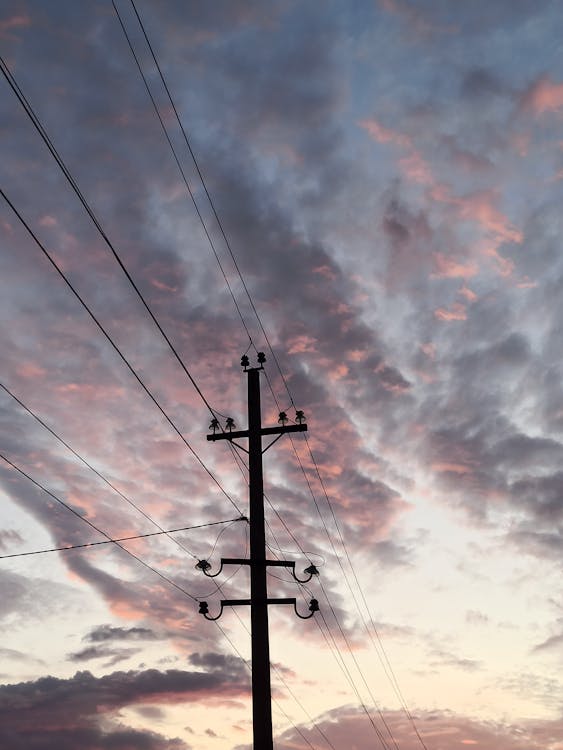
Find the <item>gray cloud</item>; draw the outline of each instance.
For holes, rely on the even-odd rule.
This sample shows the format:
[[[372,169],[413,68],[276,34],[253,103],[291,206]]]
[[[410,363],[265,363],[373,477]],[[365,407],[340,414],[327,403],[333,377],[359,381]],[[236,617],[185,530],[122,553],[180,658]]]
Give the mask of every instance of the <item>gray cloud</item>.
[[[0,736],[4,743],[15,742],[11,747],[35,747],[45,750],[58,746],[74,750],[80,738],[92,742],[97,738],[101,747],[126,748],[133,739],[137,742],[136,746],[154,750],[184,749],[186,745],[179,740],[167,740],[150,732],[140,732],[114,724],[109,729],[100,727],[103,716],[110,718],[120,707],[138,704],[197,700],[210,694],[229,696],[247,694],[247,676],[232,662],[228,674],[217,672],[210,673],[173,670],[162,672],[153,669],[142,672],[116,672],[97,678],[88,672],[78,672],[71,678],[65,680],[47,676],[34,682],[0,686]]]
[[[82,639],[94,643],[111,641],[134,640],[147,641],[158,640],[159,636],[154,631],[149,628],[143,627],[133,627],[127,628],[108,625],[100,625],[88,632]]]

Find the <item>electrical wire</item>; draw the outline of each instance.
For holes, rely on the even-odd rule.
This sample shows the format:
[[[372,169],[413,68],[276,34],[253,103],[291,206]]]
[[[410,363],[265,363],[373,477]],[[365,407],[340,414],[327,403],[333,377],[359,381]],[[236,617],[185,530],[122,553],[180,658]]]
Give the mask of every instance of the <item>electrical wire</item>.
[[[7,393],[27,412],[33,417],[71,452],[117,493],[148,520],[161,530],[158,533],[166,535],[170,540],[174,542],[184,551],[194,559],[199,560],[199,558],[191,552],[178,540],[173,537],[169,536],[170,531],[163,530],[159,524],[119,490],[54,431],[36,414],[30,409],[4,385],[0,382],[0,387]],[[196,528],[226,523],[232,524],[239,521],[245,521],[248,525],[248,520],[244,515],[238,518],[227,521],[214,522],[192,527]],[[236,574],[238,570],[219,585],[215,582],[217,591],[221,591],[223,586]],[[99,542],[88,545],[79,545],[60,549],[71,549],[84,546],[93,546],[99,544],[105,544],[110,542]],[[223,532],[230,527],[225,527],[220,533],[215,544],[216,545]],[[144,535],[149,536],[158,535],[153,533]],[[30,552],[25,554],[38,554]],[[45,551],[56,551],[54,550],[42,550]]]
[[[85,459],[67,442],[62,438],[4,384],[0,382],[0,387],[43,427],[88,468],[100,479],[125,501],[154,525],[164,534],[169,534],[157,522],[121,491],[97,469],[89,462]],[[199,558],[177,539],[170,537],[172,541],[176,544],[194,559]]]
[[[339,524],[336,515],[307,436],[303,433],[304,438],[318,478],[337,531],[340,542],[358,590],[369,617],[379,645],[379,649],[374,640],[373,635],[355,596],[354,592],[332,542],[331,538],[313,493],[310,483],[307,482],[319,514],[340,568],[342,572],[365,630],[372,644],[384,671],[420,743],[424,750],[428,750],[424,740],[420,734],[414,718],[407,704],[373,619],[364,593],[353,565]],[[298,456],[304,475],[305,471]]]
[[[219,533],[213,545],[211,551],[207,554],[206,559],[207,561],[211,558],[214,553],[219,541],[224,533],[231,527],[229,526],[233,524],[232,523],[228,526],[225,526]],[[242,519],[234,519],[237,520],[237,521]]]
[[[337,661],[352,689],[355,693],[360,706],[366,715],[380,742],[384,750],[389,750],[389,746],[381,731],[377,726],[366,705],[356,685],[351,673],[342,656],[340,649],[337,644],[322,611],[319,613],[336,651],[340,656],[341,662]],[[324,633],[319,625],[320,630]]]
[[[194,601],[199,602],[199,598],[191,594],[181,586],[173,581],[141,558],[122,545],[119,541],[115,540],[109,535],[88,519],[82,515],[39,482],[0,452],[0,458],[20,474],[26,478],[50,497],[108,540],[114,544],[155,574]]]
[[[205,222],[177,153],[172,142],[164,121],[149,85],[120,13],[114,0],[111,1],[122,30],[137,67],[162,129],[191,200],[204,232],[212,250],[239,316],[241,322],[247,334],[250,343],[248,349],[254,345],[251,335],[243,316],[215,246]],[[152,48],[145,33],[145,37],[152,52]],[[141,24],[140,17],[136,14]]]
[[[212,416],[216,416],[214,411],[183,361],[175,347],[164,330],[126,267],[117,251],[105,232],[95,214],[50,138],[41,122],[14,77],[4,59],[0,55],[0,69],[12,90],[58,165],[89,216],[106,245],[112,254],[139,298],[146,310],[169,347],[178,363],[209,410]]]
[[[224,521],[220,521],[166,530],[124,537],[102,541],[79,544],[38,550],[0,555],[0,559],[5,559],[36,555],[45,553],[87,548],[97,546],[111,544],[116,544],[119,542],[142,539],[161,535],[165,535],[222,524],[230,524],[241,519],[229,519]]]
[[[350,643],[331,603],[325,588],[320,580],[320,587],[328,604],[349,653],[363,682],[365,687],[390,738],[394,745],[396,750],[399,750],[398,745],[384,716],[378,704],[373,695],[368,683],[356,657],[351,647]]]
[[[332,640],[334,645],[330,648],[336,648],[340,656],[341,664],[337,658],[337,662],[342,669],[341,663],[345,666],[344,674],[349,680],[351,685],[359,700],[362,707],[382,744],[385,749],[389,748],[375,723],[356,686],[349,670],[345,665],[344,659],[334,638],[331,633]],[[321,582],[321,587],[329,605],[333,615],[338,624],[350,652],[359,671],[359,666],[342,629],[339,624],[333,607],[328,598],[328,596]],[[364,683],[377,709],[381,719],[389,734],[397,750],[398,747],[391,733],[387,723],[372,694],[364,678]],[[285,579],[268,571],[268,576],[286,583],[291,582],[289,578]],[[304,583],[299,582],[301,589],[305,591],[312,597],[312,593]],[[272,530],[268,525],[270,531],[277,545],[278,543]],[[273,553],[276,558],[278,557],[269,544],[267,546]],[[322,616],[325,625],[330,632],[323,614]],[[325,634],[322,634],[330,647]],[[301,598],[305,599],[303,593]],[[319,627],[323,633],[322,628]]]
[[[3,58],[0,55],[0,69],[25,111],[88,214],[102,238],[120,267],[176,359],[212,415],[216,420],[217,414],[224,416],[212,408],[208,401],[152,310],[142,293],[125,266],[119,254],[103,229],[97,217],[87,201],[46,131],[44,127],[21,89]],[[222,432],[224,428],[220,425]]]
[[[69,280],[65,274],[35,234],[29,225],[6,194],[4,190],[0,187],[0,193],[20,222],[68,287],[84,308],[90,317],[148,396],[159,410],[166,420],[201,466],[241,516],[242,512],[236,503],[223,487],[182,433],[141,378],[87,304]]]

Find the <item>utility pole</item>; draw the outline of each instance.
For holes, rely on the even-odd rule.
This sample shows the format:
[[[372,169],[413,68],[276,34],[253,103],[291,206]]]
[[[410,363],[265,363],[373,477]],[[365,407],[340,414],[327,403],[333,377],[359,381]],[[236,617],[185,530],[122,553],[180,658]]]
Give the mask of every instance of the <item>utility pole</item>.
[[[225,606],[250,605],[251,611],[252,697],[253,717],[253,750],[273,750],[269,643],[268,604],[293,604],[296,614],[303,619],[309,619],[318,609],[317,599],[312,599],[309,608],[310,614],[306,616],[298,615],[295,598],[268,598],[267,583],[267,566],[281,566],[290,568],[296,581],[304,583],[319,573],[313,564],[304,571],[308,576],[305,580],[295,577],[295,563],[291,561],[267,560],[266,555],[264,510],[263,471],[262,457],[264,452],[286,433],[307,431],[302,410],[296,412],[296,424],[287,425],[288,418],[285,412],[279,414],[279,427],[262,427],[261,416],[260,373],[266,360],[262,351],[258,355],[258,367],[250,367],[247,355],[241,357],[241,365],[248,376],[248,430],[233,431],[234,423],[230,417],[226,421],[226,431],[218,432],[219,426],[218,420],[213,419],[209,427],[214,431],[206,436],[208,441],[227,440],[248,454],[249,464],[249,499],[250,559],[221,559],[221,567],[217,573],[209,573],[211,566],[207,560],[200,560],[196,566],[208,577],[216,577],[227,564],[250,565],[250,599],[222,600],[220,613],[215,617],[210,616],[207,602],[200,602],[199,612],[210,620],[216,620],[222,613]],[[277,435],[266,447],[262,448],[262,436]],[[238,444],[237,440],[248,438],[248,449]]]

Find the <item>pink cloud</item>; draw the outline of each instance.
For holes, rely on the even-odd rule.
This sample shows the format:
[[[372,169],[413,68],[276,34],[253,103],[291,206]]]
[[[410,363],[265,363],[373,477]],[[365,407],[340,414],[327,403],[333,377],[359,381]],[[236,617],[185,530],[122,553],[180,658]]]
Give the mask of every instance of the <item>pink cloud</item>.
[[[307,352],[316,352],[316,341],[313,337],[303,334],[289,339],[287,343],[288,347],[288,354],[295,354]]]
[[[151,279],[150,284],[160,291],[164,291],[170,293],[174,293],[178,291],[178,286],[170,286],[161,281],[157,279]]]
[[[483,254],[492,259],[493,265],[501,276],[508,277],[514,272],[514,262],[511,260],[503,257],[499,252],[497,248],[492,246],[483,250]]]
[[[350,361],[356,362],[360,362],[366,359],[367,355],[367,352],[363,350],[350,350],[347,356]]]
[[[432,750],[451,750],[458,746],[476,746],[484,750],[559,750],[562,746],[557,739],[561,731],[561,720],[529,722],[519,725],[488,722],[471,719],[446,711],[422,712],[418,711],[414,719],[419,734]],[[351,746],[359,750],[367,750],[376,744],[370,724],[360,709],[342,706],[329,712],[316,722],[326,733],[335,747]],[[384,711],[385,721],[397,743],[403,750],[417,750],[421,745],[410,721],[402,712]],[[317,738],[315,728],[302,726],[298,732],[294,729],[289,729],[280,736],[277,743],[280,750],[303,750]]]
[[[332,368],[328,373],[328,378],[333,382],[338,381],[342,379],[348,375],[349,369],[345,364],[339,364]]]
[[[459,303],[454,303],[450,309],[440,308],[434,311],[434,316],[438,319],[444,321],[462,321],[467,319],[466,308],[465,306]]]
[[[450,257],[442,253],[437,252],[433,254],[433,259],[437,269],[434,275],[441,278],[470,278],[474,276],[478,273],[478,267],[473,261],[465,264],[461,263]]]
[[[424,15],[423,11],[415,8],[404,0],[379,0],[380,3],[384,10],[401,18],[418,34],[422,36],[426,36],[432,33],[454,33],[458,31],[458,27],[451,25],[441,25],[434,22]]]
[[[431,195],[434,200],[444,203],[453,207],[458,216],[467,221],[476,223],[486,234],[479,243],[478,252],[492,260],[495,270],[502,276],[510,276],[514,270],[514,263],[500,255],[498,248],[504,243],[510,242],[519,244],[523,242],[523,235],[496,206],[497,193],[491,190],[485,191],[480,191],[461,197],[453,195],[448,185],[441,183],[437,183],[431,187]]]
[[[458,288],[458,294],[464,297],[467,301],[472,302],[477,299],[477,294],[474,292],[464,284],[459,290]]]
[[[524,240],[522,233],[513,226],[505,215],[494,206],[497,197],[494,191],[481,191],[462,197],[451,196],[442,191],[434,195],[437,199],[456,206],[462,218],[475,221],[494,236],[503,241],[520,243]]]
[[[36,364],[32,362],[28,361],[23,363],[19,365],[16,371],[19,376],[26,379],[35,379],[41,377],[45,375],[47,371],[43,368]]]
[[[451,463],[434,463],[431,467],[433,471],[440,473],[449,473],[449,472],[463,475],[468,473],[472,470],[469,467],[463,464]]]
[[[430,343],[425,343],[427,344],[422,344],[420,347],[421,351],[428,357],[433,360],[435,358],[436,352],[436,348],[434,344]]]
[[[312,272],[320,275],[330,281],[334,281],[336,279],[336,275],[333,269],[329,266],[327,264],[312,268]]]
[[[534,113],[536,115],[541,115],[547,112],[555,112],[563,108],[563,83],[555,83],[550,80],[548,76],[543,76],[533,83],[523,95],[521,104],[523,108]]]
[[[54,227],[58,225],[58,223],[55,217],[49,215],[45,215],[39,219],[39,224],[40,226],[49,228]]]
[[[410,148],[412,145],[410,138],[402,133],[384,127],[374,118],[359,121],[359,126],[366,130],[373,139],[380,143],[388,143],[405,148]]]
[[[11,17],[0,21],[0,36],[7,34],[5,33],[14,29],[26,27],[30,25],[31,23],[30,17],[25,15],[15,15]]]
[[[409,155],[399,160],[399,165],[405,177],[412,182],[423,184],[432,184],[434,179],[429,165],[418,151],[414,151]]]

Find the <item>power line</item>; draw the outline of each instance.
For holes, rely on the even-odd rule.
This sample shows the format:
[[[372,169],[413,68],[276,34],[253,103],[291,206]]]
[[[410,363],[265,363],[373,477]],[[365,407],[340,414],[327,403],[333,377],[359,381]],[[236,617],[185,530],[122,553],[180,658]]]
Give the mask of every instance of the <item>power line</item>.
[[[96,468],[84,458],[67,442],[62,438],[34,412],[6,386],[0,382],[0,387],[9,395],[31,416],[100,479],[138,512],[159,529],[161,533],[168,534],[158,523],[120,490]],[[175,543],[194,559],[198,559],[196,555],[189,550],[180,541],[170,537]]]
[[[244,290],[269,350],[271,353],[293,406],[295,406],[286,379],[245,280],[205,180],[167,82],[134,0],[129,0],[133,9],[173,111],[185,143],[193,162],[215,219]],[[203,226],[232,297],[240,318],[252,345],[256,348],[226,276],[191,190],[189,186],[157,106],[125,28],[120,15],[115,4],[115,0],[111,0],[147,90],[183,178]],[[278,401],[268,380],[275,401],[279,408]]]
[[[46,429],[74,455],[135,509],[160,530],[159,534],[164,534],[172,541],[177,544],[180,548],[194,559],[199,560],[198,556],[189,551],[185,545],[175,538],[168,535],[172,532],[165,530],[150,516],[126,496],[117,488],[100,472],[87,461],[65,441],[34,412],[30,409],[4,385],[0,382],[0,386],[5,391],[27,412]],[[210,526],[218,524],[227,523],[231,524],[237,521],[246,521],[248,524],[248,519],[244,516],[240,516],[239,518],[228,521],[214,522],[200,525],[202,526]],[[223,586],[229,581],[232,576],[230,576],[220,584],[215,583],[217,591],[222,591]],[[225,530],[230,527],[226,526],[219,534],[217,541]],[[110,542],[99,542],[98,544],[105,544]],[[148,534],[146,536],[156,535],[154,534]]]
[[[213,417],[224,415],[213,409],[165,331],[150,307],[147,301],[124,264],[115,247],[108,237],[96,215],[86,199],[33,108],[3,58],[0,55],[0,69],[18,100],[85,209],[103,240],[120,267],[176,359]],[[239,314],[241,321],[247,332],[252,347],[253,342],[233,292],[207,229],[169,137],[157,106],[153,98],[126,31],[115,5],[115,10],[140,71],[148,91],[185,183],[205,231]]]
[[[21,89],[3,58],[0,55],[0,68],[9,85],[55,160],[95,226],[100,235],[111,252],[151,318],[172,352],[175,358],[205,404],[212,415],[217,416],[180,356],[178,352],[149,306],[142,293],[125,266],[120,256],[105,232],[95,214],[47,133],[44,127]]]
[[[339,647],[331,632],[325,617],[321,614],[322,618],[332,639],[333,645],[331,645],[318,622],[316,622],[328,646],[332,650],[338,665],[343,669],[344,675],[348,680],[360,703],[379,739],[383,747],[388,750],[388,746],[378,727],[376,725],[367,707],[363,701],[350,671],[346,665]],[[331,603],[325,590],[321,582],[321,588],[350,653],[374,704],[377,709],[381,719],[389,734],[397,750],[398,748],[385,719],[374,698],[348,642]],[[275,578],[286,583],[288,579],[284,579],[272,573],[268,573],[270,577]],[[278,547],[279,544],[272,529],[268,527]],[[312,597],[312,594],[304,584],[301,584],[301,588],[305,589]],[[276,558],[278,557],[269,544],[268,547],[272,552]],[[335,657],[334,648],[338,653],[340,661]]]
[[[142,388],[152,401],[188,449],[224,495],[235,508],[239,514],[243,515],[242,511],[209,469],[159,402],[143,381],[114,341],[87,304],[66,276],[60,267],[35,234],[29,225],[8,197],[1,187],[0,193],[20,222],[80,303]]]
[[[112,4],[124,35],[137,67],[160,124],[165,137],[172,152],[174,159],[193,204],[195,210],[222,274],[224,280],[227,286],[240,319],[248,337],[251,346],[254,346],[252,338],[237,301],[232,288],[222,264],[214,243],[208,230],[203,217],[171,139],[162,116],[153,95],[141,65],[123,21],[115,2],[112,0]],[[145,33],[145,37],[152,53],[152,48]],[[140,22],[140,17],[137,15]]]
[[[423,749],[428,750],[423,738],[420,734],[413,716],[407,704],[373,619],[364,593],[353,565],[338,522],[333,506],[331,502],[307,436],[304,434],[305,441],[328,506],[332,516],[337,533],[355,582],[375,633],[381,650],[381,655],[374,640],[370,629],[362,611],[356,599],[354,592],[330,538],[328,531],[315,499],[315,504],[332,547],[365,629],[389,681]],[[312,494],[312,488],[308,482]]]
[[[388,734],[396,749],[399,750],[398,745],[384,716],[368,684],[364,674],[354,653],[344,630],[338,618],[326,591],[320,580],[320,587],[325,597],[348,651],[364,684],[384,726]],[[375,729],[375,724],[368,712],[371,721]]]
[[[328,639],[319,622],[315,619],[316,624],[333,655],[337,663],[355,694],[364,712],[367,716],[383,747],[388,750],[388,746],[385,739],[382,735],[363,700],[352,675],[345,661],[339,646],[334,637],[324,616],[321,611],[321,617],[330,636],[332,644]],[[352,652],[343,630],[339,622],[335,611],[322,584],[321,588],[350,653],[353,658],[358,671],[360,671],[358,663]],[[397,750],[397,744],[391,733],[386,721],[373,696],[366,682],[365,678],[363,678],[364,683],[368,691],[391,738]],[[270,532],[277,544],[279,544],[271,527]],[[279,580],[285,580],[269,572],[270,577],[276,578]],[[305,585],[301,584],[301,588],[305,589],[310,595],[312,595]],[[276,558],[278,557],[269,544],[268,546]],[[306,601],[304,594],[301,592],[302,598]]]
[[[17,98],[69,183],[91,219],[100,235],[117,262],[173,354],[213,417],[219,414],[211,406],[160,323],[156,317],[142,293],[125,266],[119,254],[103,229],[97,217],[85,198],[76,181],[60,155],[30,103],[21,89],[3,58],[0,55],[0,69]],[[218,485],[218,483],[198,456],[194,453],[197,459]],[[148,395],[156,402],[151,393],[145,388]],[[226,494],[223,488],[219,485],[223,493]],[[237,506],[238,513],[242,513]],[[235,502],[227,495],[230,501]],[[181,438],[186,442],[180,433]],[[192,450],[191,446],[187,446]]]
[[[14,558],[68,550],[80,549],[109,544],[116,544],[120,542],[147,538],[161,535],[165,535],[217,525],[231,523],[243,519],[229,519],[224,521],[220,521],[166,530],[124,537],[102,541],[79,544],[31,551],[7,554],[0,555],[0,559]]]
[[[25,477],[54,500],[108,540],[114,544],[155,574],[194,601],[199,602],[199,599],[191,594],[181,586],[176,583],[129,550],[88,519],[79,513],[42,484],[27,473],[4,455],[0,453],[0,458],[4,461],[21,475]]]

